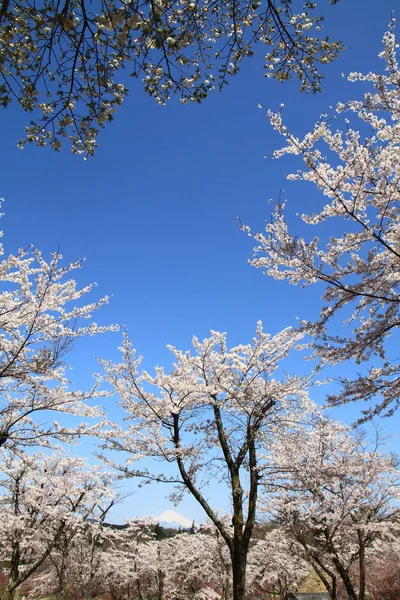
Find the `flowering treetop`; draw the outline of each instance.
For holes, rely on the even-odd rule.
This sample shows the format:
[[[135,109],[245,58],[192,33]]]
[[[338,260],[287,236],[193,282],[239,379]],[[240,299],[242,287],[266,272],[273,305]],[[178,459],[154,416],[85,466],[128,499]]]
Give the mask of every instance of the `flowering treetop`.
[[[285,375],[276,378],[272,377],[279,364],[302,337],[301,333],[288,328],[273,336],[264,332],[260,322],[252,343],[229,348],[226,341],[226,334],[212,331],[210,337],[201,341],[194,337],[192,341],[194,353],[181,351],[168,345],[175,359],[173,369],[169,374],[161,367],[156,367],[154,376],[141,369],[142,357],[138,357],[127,335],[121,348],[123,360],[117,364],[102,360],[105,376],[119,394],[127,414],[128,425],[125,429],[115,424],[108,432],[108,442],[112,448],[129,452],[127,471],[144,457],[159,457],[171,463],[178,462],[181,477],[172,476],[171,481],[178,484],[188,475],[199,486],[206,484],[210,478],[218,475],[225,481],[227,474],[221,464],[221,455],[228,461],[228,471],[232,469],[248,469],[246,458],[252,443],[262,446],[266,429],[270,430],[295,423],[296,415],[305,413],[311,406],[307,393],[307,378]],[[158,480],[168,480],[168,475],[154,474],[134,468],[132,474]]]

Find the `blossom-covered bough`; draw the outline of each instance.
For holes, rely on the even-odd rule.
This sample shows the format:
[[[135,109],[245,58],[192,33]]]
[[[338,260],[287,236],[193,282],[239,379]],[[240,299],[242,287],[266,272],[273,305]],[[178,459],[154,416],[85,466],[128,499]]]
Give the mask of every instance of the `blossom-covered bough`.
[[[370,361],[368,373],[342,380],[343,390],[329,400],[336,406],[350,401],[376,399],[376,406],[364,410],[364,419],[377,414],[391,415],[398,407],[400,400],[400,368],[396,351],[394,358],[388,351],[388,337],[392,335],[398,344],[400,317],[400,75],[397,54],[398,47],[393,23],[384,37],[384,49],[379,55],[385,63],[384,73],[351,73],[349,81],[367,83],[372,89],[364,94],[364,99],[337,104],[337,121],[343,113],[347,115],[343,129],[333,129],[335,122],[322,119],[302,140],[289,132],[280,113],[267,112],[272,125],[285,138],[286,146],[273,154],[277,158],[290,154],[301,156],[306,167],[287,177],[313,183],[321,193],[321,206],[312,214],[301,214],[302,223],[324,230],[329,224],[331,237],[306,239],[291,232],[284,212],[285,204],[279,203],[264,234],[253,234],[247,226],[243,228],[256,239],[255,256],[251,263],[276,279],[286,280],[293,284],[309,285],[319,282],[325,283],[324,306],[317,322],[303,324],[314,337],[314,352],[323,364],[334,365],[351,358],[359,364]],[[340,327],[334,317],[342,313],[347,328]],[[357,118],[359,122],[359,130],[352,125]]]
[[[122,82],[122,69],[131,76],[142,80],[146,92],[163,105],[174,92],[184,101],[201,102],[213,88],[223,86],[229,76],[237,72],[243,58],[253,55],[255,43],[259,42],[266,45],[265,67],[267,75],[282,81],[294,76],[300,80],[302,89],[319,90],[321,78],[320,66],[334,60],[341,48],[341,44],[319,36],[323,17],[314,14],[317,3],[299,0],[294,3],[290,0],[242,0],[238,1],[182,0],[73,0],[56,1],[0,0],[0,105],[7,107],[11,101],[17,101],[25,111],[33,113],[33,118],[20,143],[21,148],[27,141],[60,149],[65,140],[69,140],[73,152],[91,156],[95,152],[97,131],[110,121],[127,93],[125,74]]]
[[[81,288],[68,275],[80,266],[79,261],[63,267],[60,263],[61,256],[56,252],[49,261],[45,260],[40,252],[27,249],[3,258],[0,263],[0,446],[15,447],[30,445],[51,445],[51,438],[71,442],[78,436],[91,431],[91,426],[82,420],[74,427],[51,421],[51,416],[67,414],[96,420],[103,413],[100,409],[91,405],[89,401],[106,395],[98,389],[97,383],[87,392],[71,390],[67,375],[67,366],[62,359],[75,340],[85,335],[92,335],[109,330],[114,327],[100,326],[93,322],[85,324],[85,320],[91,320],[92,313],[108,301],[107,297],[89,304],[84,304],[81,299],[93,289],[91,285]]]
[[[211,336],[201,341],[193,337],[194,353],[181,351],[173,347],[169,347],[174,357],[174,369],[168,374],[160,367],[156,367],[154,376],[141,369],[141,357],[137,357],[129,339],[125,337],[122,352],[122,362],[115,364],[109,361],[101,361],[107,380],[119,395],[127,415],[127,428],[112,423],[108,432],[104,432],[106,447],[129,454],[124,466],[106,459],[127,476],[139,477],[146,482],[156,481],[174,483],[177,488],[171,499],[178,501],[186,490],[198,501],[228,547],[231,559],[234,600],[244,600],[247,556],[255,523],[258,492],[263,473],[260,452],[265,454],[272,439],[287,429],[298,427],[314,406],[308,399],[307,391],[308,379],[282,374],[275,379],[273,375],[280,363],[301,338],[302,334],[287,328],[274,336],[264,333],[259,322],[256,335],[250,344],[228,348],[224,333],[211,332]],[[218,481],[230,505],[232,516],[226,521],[211,504],[207,492],[207,484]],[[142,458],[160,459],[166,467],[161,474],[141,467]]]

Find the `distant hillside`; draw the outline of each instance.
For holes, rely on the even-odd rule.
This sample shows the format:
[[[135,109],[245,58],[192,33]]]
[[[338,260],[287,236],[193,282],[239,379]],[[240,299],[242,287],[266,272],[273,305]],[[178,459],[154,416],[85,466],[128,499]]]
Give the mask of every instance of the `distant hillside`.
[[[183,532],[192,532],[191,528],[173,527],[165,527],[158,523],[150,528],[154,534],[156,540],[159,540],[172,537],[179,534]],[[122,530],[126,528],[127,524],[104,523],[103,526],[109,528],[116,530]]]

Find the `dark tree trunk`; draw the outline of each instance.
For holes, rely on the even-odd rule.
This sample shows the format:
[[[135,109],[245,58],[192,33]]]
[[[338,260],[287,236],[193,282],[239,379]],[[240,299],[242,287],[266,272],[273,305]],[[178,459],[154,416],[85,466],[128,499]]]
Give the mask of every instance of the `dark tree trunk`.
[[[10,566],[9,565],[8,580],[7,585],[2,596],[3,600],[16,600],[18,597],[18,587],[20,583],[20,572],[19,567],[21,559],[20,546],[18,542],[16,542],[12,550]]]
[[[366,584],[365,561],[365,546],[362,532],[358,531],[359,541],[359,594],[358,596],[359,600],[365,600],[366,588]]]
[[[164,584],[164,574],[162,571],[158,571],[158,583],[157,600],[163,600]]]
[[[234,542],[234,544],[231,557],[232,557],[232,566],[233,588],[233,600],[246,600],[246,554],[243,552],[242,545]]]
[[[340,562],[336,557],[333,561],[343,583],[347,593],[349,600],[359,600],[348,571]]]

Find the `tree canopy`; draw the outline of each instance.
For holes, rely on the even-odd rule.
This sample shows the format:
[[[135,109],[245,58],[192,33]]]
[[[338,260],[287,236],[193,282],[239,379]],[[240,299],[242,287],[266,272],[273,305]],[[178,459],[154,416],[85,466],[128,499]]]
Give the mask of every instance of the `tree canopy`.
[[[257,42],[266,46],[265,65],[266,75],[283,81],[292,77],[297,77],[303,90],[319,90],[322,77],[320,67],[334,59],[342,47],[340,43],[319,35],[323,17],[315,12],[318,3],[287,0],[245,0],[228,2],[204,0],[97,0],[93,2],[82,0],[43,0],[38,3],[27,0],[2,0],[0,7],[0,105],[6,108],[13,99],[34,115],[19,146],[32,142],[59,150],[65,139],[69,139],[73,152],[87,156],[95,153],[97,132],[110,120],[127,93],[127,75],[141,80],[146,92],[162,105],[176,93],[182,101],[201,102],[215,87],[222,88],[230,76],[237,72],[243,59],[253,55]]]

